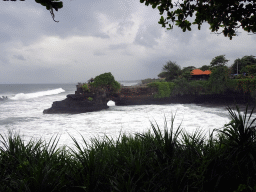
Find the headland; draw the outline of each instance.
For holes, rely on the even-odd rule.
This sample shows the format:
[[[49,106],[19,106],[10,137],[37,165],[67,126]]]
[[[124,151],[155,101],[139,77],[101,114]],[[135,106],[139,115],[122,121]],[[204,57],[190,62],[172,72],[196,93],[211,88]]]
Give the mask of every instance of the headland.
[[[156,104],[158,105],[175,103],[188,104],[192,103],[197,104],[224,105],[242,104],[246,104],[251,102],[251,98],[247,95],[237,94],[232,93],[224,94],[206,94],[190,95],[192,94],[178,95],[161,98],[157,98],[154,96],[158,93],[158,89],[155,87],[150,87],[145,85],[127,86],[121,86],[121,89],[116,93],[111,92],[111,90],[107,88],[98,88],[90,89],[90,91],[83,89],[82,85],[78,84],[76,89],[75,94],[71,94],[67,95],[67,98],[61,101],[57,101],[53,102],[52,107],[43,111],[44,115],[45,114],[71,113],[69,114],[83,113],[97,111],[109,108],[108,104],[107,106],[108,101],[114,101],[116,106],[141,105],[147,105]]]

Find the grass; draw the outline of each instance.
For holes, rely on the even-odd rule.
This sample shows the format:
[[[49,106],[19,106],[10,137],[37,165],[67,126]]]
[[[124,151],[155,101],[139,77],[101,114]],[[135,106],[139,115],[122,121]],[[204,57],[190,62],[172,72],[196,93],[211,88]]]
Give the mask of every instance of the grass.
[[[237,192],[248,191],[256,191],[256,139],[255,119],[252,119],[252,114],[247,111],[243,114],[238,110],[228,109],[232,121],[222,129],[215,130],[207,136],[199,129],[190,134],[181,129],[181,125],[174,129],[173,123],[176,116],[173,117],[169,128],[165,121],[164,131],[155,123],[151,123],[152,130],[146,133],[131,135],[120,135],[118,139],[114,140],[105,136],[103,140],[92,139],[89,146],[81,134],[84,142],[78,143],[76,139],[70,135],[76,148],[63,147],[57,148],[59,137],[55,136],[47,143],[41,140],[31,140],[25,144],[20,135],[9,132],[7,136],[0,135],[0,191],[11,192],[58,191],[62,192],[101,191],[119,192],[146,191],[197,191],[207,192],[215,191],[233,191]]]

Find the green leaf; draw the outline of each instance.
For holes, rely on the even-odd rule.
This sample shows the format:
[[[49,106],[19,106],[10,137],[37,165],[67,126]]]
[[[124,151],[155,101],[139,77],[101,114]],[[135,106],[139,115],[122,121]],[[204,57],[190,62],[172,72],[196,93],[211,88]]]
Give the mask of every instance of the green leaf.
[[[157,7],[157,3],[153,3],[155,4],[152,4],[152,8],[155,9]]]

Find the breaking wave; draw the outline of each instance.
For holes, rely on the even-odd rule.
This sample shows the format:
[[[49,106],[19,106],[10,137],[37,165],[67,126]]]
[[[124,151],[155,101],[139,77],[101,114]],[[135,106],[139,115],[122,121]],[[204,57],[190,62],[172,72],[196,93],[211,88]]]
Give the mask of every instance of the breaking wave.
[[[55,95],[60,93],[65,92],[65,90],[61,88],[57,88],[59,89],[48,90],[46,91],[42,91],[33,93],[29,93],[23,94],[25,93],[19,93],[15,95],[16,96],[9,98],[12,100],[24,100],[29,99],[36,98],[44,96]]]

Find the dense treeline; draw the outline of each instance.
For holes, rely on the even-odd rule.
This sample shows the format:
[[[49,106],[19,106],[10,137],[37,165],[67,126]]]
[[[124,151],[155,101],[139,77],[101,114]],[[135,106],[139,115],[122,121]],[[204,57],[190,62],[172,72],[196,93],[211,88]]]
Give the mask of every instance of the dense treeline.
[[[225,57],[225,55],[221,55],[212,59],[210,65],[203,65],[200,69],[204,71],[209,70],[211,71],[210,77],[208,79],[200,80],[193,80],[190,72],[197,68],[193,66],[185,67],[183,69],[175,62],[170,61],[165,65],[163,67],[162,72],[157,76],[161,79],[155,80],[147,85],[149,86],[158,87],[158,92],[155,96],[155,98],[160,98],[173,96],[186,95],[218,94],[222,94],[223,95],[231,93],[241,95],[248,95],[255,99],[256,97],[256,59],[252,56],[245,56],[240,59],[236,59],[233,64],[229,68],[227,65],[228,60]],[[151,82],[148,79],[147,82]]]
[[[228,108],[232,121],[222,129],[214,130],[208,137],[198,130],[192,134],[188,134],[179,127],[173,128],[173,119],[168,129],[167,122],[162,132],[157,124],[152,124],[152,132],[127,136],[123,134],[115,141],[106,136],[104,140],[93,139],[91,145],[78,143],[71,135],[76,148],[63,147],[57,149],[58,137],[54,137],[51,142],[47,143],[41,140],[31,140],[26,143],[20,136],[11,133],[6,136],[1,136],[0,161],[0,191],[10,192],[53,191],[69,192],[90,191],[112,191],[151,191],[193,191],[197,192],[236,191],[256,191],[256,140],[255,119],[250,119],[252,114],[236,112]]]

